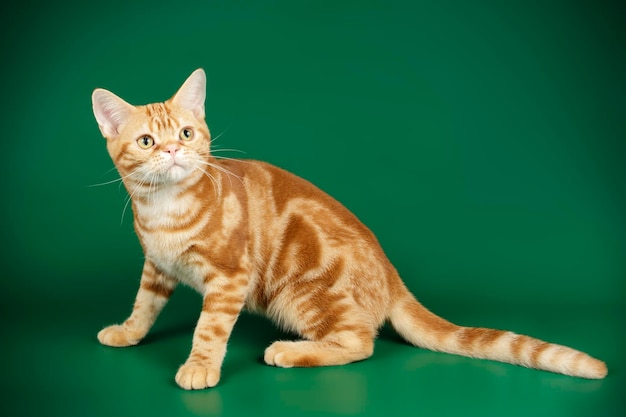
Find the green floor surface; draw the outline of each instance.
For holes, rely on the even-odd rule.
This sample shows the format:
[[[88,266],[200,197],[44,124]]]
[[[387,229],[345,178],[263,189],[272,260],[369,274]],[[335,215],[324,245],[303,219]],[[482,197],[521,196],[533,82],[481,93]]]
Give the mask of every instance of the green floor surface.
[[[610,375],[604,380],[585,380],[498,363],[426,351],[406,345],[388,328],[382,329],[373,357],[365,361],[344,366],[312,369],[284,369],[267,366],[262,361],[262,351],[273,340],[290,337],[279,332],[265,319],[247,314],[240,318],[230,342],[220,384],[213,389],[191,392],[179,389],[173,379],[176,369],[188,355],[195,317],[200,307],[200,297],[185,288],[175,295],[150,336],[140,345],[129,348],[112,348],[99,345],[94,337],[100,326],[123,315],[123,299],[131,299],[132,295],[103,294],[88,304],[79,300],[64,300],[65,308],[56,308],[48,301],[41,301],[41,314],[18,319],[8,325],[9,339],[2,343],[11,362],[3,366],[5,377],[2,382],[2,392],[11,394],[3,399],[2,407],[12,416],[144,416],[313,416],[326,415],[345,416],[416,415],[439,416],[619,416],[621,412],[622,389],[626,381],[623,371],[624,333],[616,331],[620,326],[619,312],[610,309],[503,306],[465,305],[447,306],[447,316],[466,323],[511,329],[585,350],[607,361]],[[70,311],[80,305],[79,311]]]

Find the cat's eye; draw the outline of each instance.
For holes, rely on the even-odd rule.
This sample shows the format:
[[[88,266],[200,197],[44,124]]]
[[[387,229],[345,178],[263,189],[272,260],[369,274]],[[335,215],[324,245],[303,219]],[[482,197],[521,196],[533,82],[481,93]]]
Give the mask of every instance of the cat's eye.
[[[179,136],[181,140],[183,140],[188,141],[192,139],[194,135],[194,133],[192,129],[188,127],[181,129]]]
[[[154,144],[154,139],[147,135],[145,135],[136,140],[138,144],[142,149],[147,149],[153,146]]]

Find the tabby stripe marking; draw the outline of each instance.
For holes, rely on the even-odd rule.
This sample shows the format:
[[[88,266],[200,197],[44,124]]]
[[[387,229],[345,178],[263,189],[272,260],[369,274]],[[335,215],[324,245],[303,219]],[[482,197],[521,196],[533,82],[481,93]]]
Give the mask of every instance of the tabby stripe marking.
[[[154,281],[150,282],[146,281],[141,281],[141,287],[145,290],[153,293],[164,298],[169,298],[175,289],[165,286],[159,283]]]

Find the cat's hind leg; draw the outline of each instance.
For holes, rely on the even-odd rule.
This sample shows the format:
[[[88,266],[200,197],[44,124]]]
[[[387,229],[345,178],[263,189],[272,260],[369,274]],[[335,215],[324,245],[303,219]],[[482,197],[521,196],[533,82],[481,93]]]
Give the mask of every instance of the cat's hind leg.
[[[264,359],[267,364],[275,366],[287,368],[292,367],[310,367],[340,365],[365,359],[371,356],[373,351],[373,345],[370,340],[370,347],[366,344],[351,346],[342,345],[340,342],[320,341],[304,341],[276,341],[265,350]]]
[[[104,345],[118,347],[123,347],[135,345],[144,338],[154,323],[158,315],[167,302],[170,296],[176,287],[177,281],[160,273],[149,261],[145,261],[139,289],[137,294],[132,313],[129,318],[119,325],[112,325],[105,328],[100,331],[97,336],[100,343]]]
[[[374,342],[379,323],[377,317],[359,304],[343,290],[332,291],[327,288],[322,290],[306,291],[299,297],[287,292],[285,297],[289,300],[295,298],[295,301],[287,302],[279,297],[275,298],[275,303],[282,307],[271,317],[286,328],[299,334],[303,339],[298,341],[276,341],[264,351],[264,361],[269,365],[281,367],[308,367],[341,365],[366,359],[373,354]]]
[[[320,340],[282,341],[276,341],[265,350],[264,361],[269,365],[288,368],[293,367],[309,367],[341,365],[366,359],[373,354],[375,330],[363,325],[362,328],[347,330],[335,333],[330,333]]]

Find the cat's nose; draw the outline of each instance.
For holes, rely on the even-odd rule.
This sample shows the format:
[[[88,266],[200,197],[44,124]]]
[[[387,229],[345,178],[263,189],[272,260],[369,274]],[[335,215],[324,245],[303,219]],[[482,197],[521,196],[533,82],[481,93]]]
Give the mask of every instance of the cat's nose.
[[[172,155],[170,156],[175,156],[176,152],[180,149],[178,145],[174,144],[169,144],[171,145],[167,145],[164,149],[164,152],[169,153]]]

